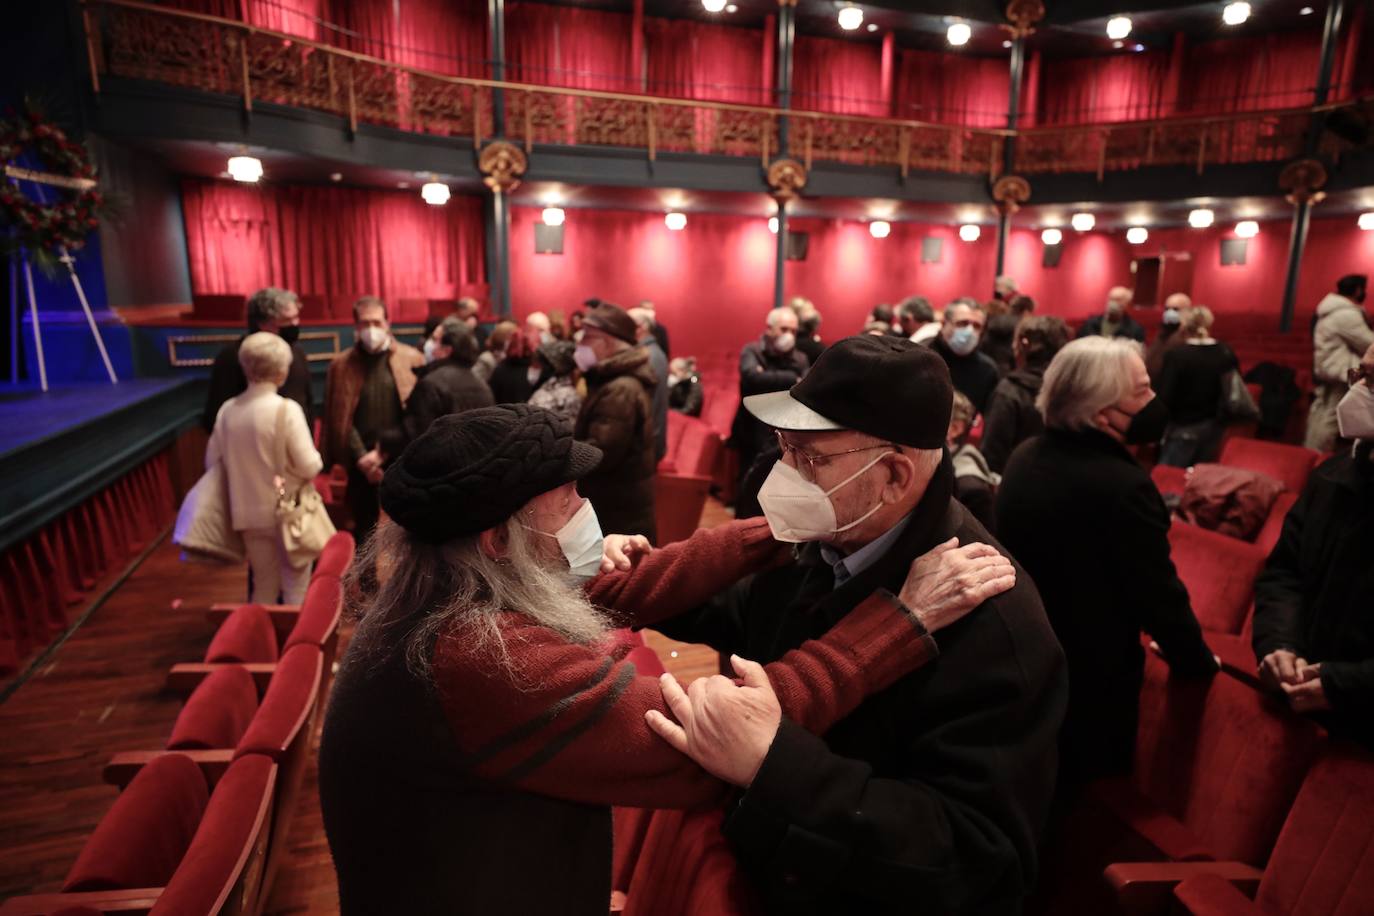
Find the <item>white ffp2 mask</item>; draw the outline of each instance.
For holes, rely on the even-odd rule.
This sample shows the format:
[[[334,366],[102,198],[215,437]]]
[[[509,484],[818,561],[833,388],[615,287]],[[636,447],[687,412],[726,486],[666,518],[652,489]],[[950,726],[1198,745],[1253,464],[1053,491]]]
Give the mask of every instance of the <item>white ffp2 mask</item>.
[[[817,484],[804,480],[795,468],[779,460],[761,488],[758,498],[775,540],[796,543],[821,540],[854,527],[883,507],[881,500],[861,516],[842,526],[838,526],[830,496],[875,466],[889,452],[884,452],[828,491],[821,489]]]

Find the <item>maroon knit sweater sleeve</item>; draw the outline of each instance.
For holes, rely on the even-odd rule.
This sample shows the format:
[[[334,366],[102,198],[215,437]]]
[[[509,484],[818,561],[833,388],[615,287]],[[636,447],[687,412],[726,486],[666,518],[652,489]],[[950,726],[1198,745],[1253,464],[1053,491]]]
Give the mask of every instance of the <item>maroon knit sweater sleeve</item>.
[[[691,807],[721,799],[726,787],[651,733],[643,718],[649,708],[668,714],[657,678],[638,675],[632,662],[613,657],[602,647],[573,644],[525,615],[511,613],[500,621],[511,661],[508,665],[459,630],[437,642],[432,664],[441,705],[467,767],[482,778],[573,801],[639,807]],[[809,641],[766,668],[786,716],[816,733],[823,733],[866,698],[932,658],[935,644],[906,609],[885,592],[875,593],[819,640]]]

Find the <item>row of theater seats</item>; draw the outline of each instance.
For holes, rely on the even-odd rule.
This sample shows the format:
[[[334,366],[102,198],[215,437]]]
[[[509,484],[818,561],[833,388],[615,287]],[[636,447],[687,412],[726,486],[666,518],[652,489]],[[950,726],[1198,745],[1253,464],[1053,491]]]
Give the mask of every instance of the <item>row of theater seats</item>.
[[[104,768],[104,780],[120,788],[120,795],[88,839],[58,893],[12,898],[0,910],[0,916],[75,916],[128,912],[189,916],[261,913],[286,850],[287,832],[326,695],[336,653],[342,605],[341,579],[354,558],[352,535],[340,531],[327,544],[317,563],[301,606],[217,605],[209,613],[217,627],[201,663],[174,665],[166,686],[188,696],[162,749],[117,753]]]

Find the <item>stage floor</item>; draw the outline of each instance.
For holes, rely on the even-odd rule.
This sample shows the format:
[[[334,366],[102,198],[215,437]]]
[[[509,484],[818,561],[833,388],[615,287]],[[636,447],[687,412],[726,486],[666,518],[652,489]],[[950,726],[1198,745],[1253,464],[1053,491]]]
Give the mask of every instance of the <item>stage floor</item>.
[[[36,386],[0,386],[0,457],[19,448],[28,447],[158,395],[185,383],[185,378],[125,379],[116,384],[94,383],[54,385],[46,394]]]

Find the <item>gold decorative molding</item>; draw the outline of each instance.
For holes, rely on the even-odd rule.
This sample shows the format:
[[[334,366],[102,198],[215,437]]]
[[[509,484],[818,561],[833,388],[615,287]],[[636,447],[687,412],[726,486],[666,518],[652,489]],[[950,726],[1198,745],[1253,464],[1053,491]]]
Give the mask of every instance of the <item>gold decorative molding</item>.
[[[1045,4],[1039,0],[1010,0],[1006,8],[1005,16],[1010,24],[1003,24],[1002,28],[1008,32],[1013,40],[1026,37],[1035,32],[1034,25],[1045,17]]]
[[[1295,205],[1304,202],[1313,204],[1321,202],[1325,197],[1325,192],[1321,190],[1327,182],[1328,175],[1325,167],[1318,159],[1306,158],[1289,163],[1281,172],[1278,182],[1281,189],[1287,192],[1286,199]]]
[[[1031,193],[1031,186],[1026,178],[1016,175],[1003,175],[993,185],[991,193],[999,212],[1009,215],[1018,211],[1021,205],[1030,199]]]
[[[791,7],[795,8],[798,4],[798,0],[778,0],[778,7]]]
[[[766,178],[773,197],[780,205],[784,205],[799,195],[807,180],[807,170],[801,163],[789,158],[785,158],[774,161],[767,169]]]
[[[521,177],[527,169],[528,162],[525,152],[513,144],[505,141],[495,141],[483,148],[478,159],[479,170],[484,176],[484,183],[495,192],[509,192],[519,186]]]
[[[173,368],[203,368],[213,365],[215,356],[193,357],[183,355],[180,348],[187,347],[197,348],[228,344],[239,340],[244,335],[238,334],[200,334],[198,335],[176,335],[166,338],[168,361]],[[311,362],[331,361],[340,353],[340,334],[336,331],[302,331],[299,336],[299,341],[329,341],[331,345],[330,351],[308,352],[307,359]]]

